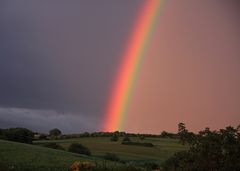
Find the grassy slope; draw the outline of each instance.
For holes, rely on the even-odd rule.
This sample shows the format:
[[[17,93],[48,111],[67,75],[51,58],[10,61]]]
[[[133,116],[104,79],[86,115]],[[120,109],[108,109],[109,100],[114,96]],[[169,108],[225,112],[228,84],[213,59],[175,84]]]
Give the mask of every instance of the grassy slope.
[[[41,147],[35,145],[31,145],[13,142],[8,141],[0,140],[0,161],[4,161],[5,162],[10,163],[13,165],[33,165],[36,167],[53,167],[57,166],[62,167],[66,167],[68,168],[73,161],[78,160],[83,161],[92,160],[92,158],[88,158],[88,157],[83,155],[79,155],[63,151],[57,150]]]
[[[148,138],[144,140],[140,140],[136,137],[132,137],[131,139],[132,141],[149,142],[154,144],[156,146],[152,148],[136,146],[121,145],[121,139],[117,142],[111,142],[108,137],[90,137],[88,138],[71,139],[65,140],[61,140],[51,141],[52,142],[56,142],[66,148],[72,143],[74,142],[78,142],[88,147],[94,156],[98,156],[102,157],[106,152],[110,152],[115,153],[119,156],[121,160],[130,161],[141,162],[152,161],[160,163],[168,158],[176,152],[179,151],[186,149],[186,148],[179,144],[177,140],[161,138]],[[39,141],[35,143],[44,143],[49,142],[49,141]]]
[[[71,142],[79,142],[88,147],[91,151],[94,157],[90,157],[88,156],[71,153],[64,151],[51,149],[43,147],[36,145],[31,145],[13,142],[8,141],[0,140],[0,166],[2,161],[12,165],[19,166],[27,166],[30,168],[38,168],[37,170],[46,171],[46,168],[54,168],[59,171],[62,170],[66,171],[69,167],[75,160],[86,161],[97,161],[100,165],[105,162],[101,158],[106,152],[110,152],[115,153],[119,156],[121,160],[130,161],[140,162],[142,164],[148,161],[152,161],[160,163],[172,155],[177,151],[186,149],[178,143],[177,140],[170,139],[152,138],[148,138],[142,141],[137,138],[131,138],[132,141],[151,142],[156,146],[154,148],[146,147],[135,146],[121,145],[121,140],[118,142],[111,142],[109,139],[111,138],[105,138],[101,137],[97,138],[89,137],[91,138],[84,138],[64,140],[60,140],[54,141],[67,148]],[[110,167],[115,166],[116,163],[110,162],[105,163]],[[50,141],[38,141],[39,144],[45,143]],[[1,171],[1,165],[0,168]]]

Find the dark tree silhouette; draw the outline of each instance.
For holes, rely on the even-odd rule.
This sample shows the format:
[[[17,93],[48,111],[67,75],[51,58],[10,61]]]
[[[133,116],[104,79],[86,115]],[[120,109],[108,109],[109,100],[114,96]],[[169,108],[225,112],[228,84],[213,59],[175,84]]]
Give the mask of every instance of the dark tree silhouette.
[[[166,161],[163,166],[163,170],[172,171],[177,171],[179,170],[184,171],[191,170],[202,171],[206,170],[213,171],[240,171],[240,132],[239,127],[235,128],[230,126],[225,128],[218,131],[211,131],[208,127],[204,130],[199,132],[198,134],[194,134],[190,132],[185,128],[185,124],[181,123],[177,126],[179,126],[179,132],[180,140],[182,143],[187,145],[189,149],[186,151],[176,153],[174,156]]]
[[[59,129],[55,128],[49,131],[49,133],[50,136],[55,136],[56,137],[61,135],[61,131]]]

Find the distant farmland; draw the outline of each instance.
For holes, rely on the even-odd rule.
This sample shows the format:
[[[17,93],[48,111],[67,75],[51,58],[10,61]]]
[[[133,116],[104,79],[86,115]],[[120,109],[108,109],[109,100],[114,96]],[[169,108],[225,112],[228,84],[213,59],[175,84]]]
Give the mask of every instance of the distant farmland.
[[[70,144],[78,142],[85,146],[89,148],[93,156],[101,158],[108,152],[117,154],[121,160],[128,162],[128,161],[135,162],[155,162],[160,164],[171,156],[176,152],[186,149],[186,147],[182,146],[176,139],[160,138],[148,138],[141,140],[137,137],[130,137],[131,141],[138,142],[146,142],[151,143],[155,146],[151,148],[147,147],[143,147],[131,145],[132,146],[126,145],[121,145],[122,139],[121,137],[118,142],[111,142],[109,137],[87,137],[83,138],[72,139],[62,140],[57,140],[37,141],[33,142],[38,145],[43,145],[44,143],[55,142],[60,145],[67,149]]]
[[[131,141],[138,142],[143,142],[152,143],[155,147],[146,147],[131,145],[121,145],[122,137],[116,142],[110,141],[110,137],[86,137],[84,138],[80,138],[61,140],[48,140],[34,141],[33,145],[14,142],[2,140],[0,140],[0,171],[11,171],[9,170],[18,171],[26,171],[30,170],[41,171],[67,171],[72,163],[77,160],[82,161],[89,161],[96,163],[100,166],[105,166],[111,170],[122,171],[125,166],[127,166],[122,163],[132,163],[136,166],[142,166],[146,163],[150,163],[153,162],[161,165],[162,162],[172,156],[176,152],[187,149],[177,142],[179,141],[175,139],[159,138],[147,138],[143,140],[140,140],[139,137],[130,137]],[[61,150],[57,150],[44,147],[43,145],[50,142],[54,142],[62,146],[66,151],[71,143],[80,143],[90,149],[92,155],[90,156],[82,155]],[[119,158],[121,162],[114,162],[105,160],[103,156],[107,153],[112,153],[116,154]],[[95,169],[96,171],[100,171],[102,169]]]

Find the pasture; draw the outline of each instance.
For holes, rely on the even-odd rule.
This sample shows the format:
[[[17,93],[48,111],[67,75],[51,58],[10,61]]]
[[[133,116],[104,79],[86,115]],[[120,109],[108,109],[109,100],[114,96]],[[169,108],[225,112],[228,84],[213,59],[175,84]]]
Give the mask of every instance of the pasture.
[[[121,170],[127,171],[127,165],[130,164],[139,167],[144,167],[144,164],[153,162],[161,165],[162,162],[167,159],[171,156],[178,151],[184,150],[187,148],[178,143],[178,140],[162,138],[146,138],[145,140],[141,140],[137,137],[130,137],[131,141],[140,142],[149,142],[155,145],[152,147],[146,147],[130,145],[121,145],[122,139],[121,137],[118,142],[114,142],[110,141],[110,137],[86,137],[82,138],[59,140],[48,140],[34,141],[33,145],[2,140],[0,140],[0,171],[26,171],[30,170],[41,171],[67,171],[72,163],[77,160],[80,161],[90,161],[98,165],[99,167],[93,170],[99,171],[102,170],[123,171]],[[71,143],[77,143],[81,143],[81,144],[89,148],[91,152],[91,156],[82,155],[66,151]],[[114,153],[120,158],[120,162],[105,161],[104,156],[107,153]],[[49,148],[43,147],[44,143],[54,142],[62,146],[66,150],[57,150]]]
[[[66,149],[72,143],[80,143],[85,146],[89,148],[93,156],[98,158],[102,158],[107,153],[114,153],[118,155],[121,161],[128,162],[140,163],[147,162],[154,162],[160,164],[171,156],[176,152],[186,149],[186,147],[182,146],[176,139],[160,138],[146,138],[143,140],[141,140],[137,137],[130,137],[131,141],[138,142],[152,143],[155,147],[145,147],[130,145],[132,146],[126,145],[121,145],[122,139],[121,137],[118,142],[114,142],[110,141],[110,137],[86,137],[82,138],[71,139],[61,140],[55,140],[37,141],[33,142],[38,145],[42,145],[49,142],[54,142],[60,145]]]
[[[11,141],[0,140],[0,160],[1,164],[6,163],[6,164],[11,166],[11,168],[20,167],[25,166],[23,167],[32,168],[42,168],[42,170],[46,169],[47,168],[57,168],[61,170],[65,170],[59,168],[69,168],[70,164],[74,162],[76,160],[84,161],[88,160],[91,161],[95,160],[93,158],[89,158],[86,156],[81,155],[67,152],[65,151],[57,150],[41,147],[35,145],[31,145],[22,143],[10,142]],[[0,170],[2,171],[1,168],[0,166]]]

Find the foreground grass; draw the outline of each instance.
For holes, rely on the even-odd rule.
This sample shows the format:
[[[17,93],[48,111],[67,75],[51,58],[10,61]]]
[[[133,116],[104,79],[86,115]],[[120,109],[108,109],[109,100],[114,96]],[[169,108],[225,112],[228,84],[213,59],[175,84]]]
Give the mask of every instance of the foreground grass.
[[[69,167],[69,166],[73,161],[78,160],[82,161],[91,160],[89,161],[94,160],[86,156],[75,154],[59,150],[56,150],[27,144],[12,142],[8,141],[0,140],[0,157],[1,161],[5,161],[14,165],[15,164],[28,164],[32,163],[37,166],[41,167],[42,166],[49,166],[49,167],[58,165],[63,166]]]
[[[26,171],[30,170],[39,171],[49,171],[47,170],[56,171],[67,171],[72,163],[77,160],[80,161],[90,161],[102,167],[108,167],[119,166],[119,164],[104,161],[97,158],[72,153],[64,151],[52,149],[47,148],[34,145],[13,142],[2,140],[0,140],[0,171],[9,171],[7,170],[16,171]]]

